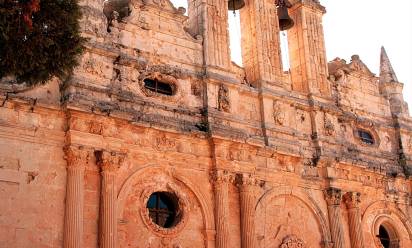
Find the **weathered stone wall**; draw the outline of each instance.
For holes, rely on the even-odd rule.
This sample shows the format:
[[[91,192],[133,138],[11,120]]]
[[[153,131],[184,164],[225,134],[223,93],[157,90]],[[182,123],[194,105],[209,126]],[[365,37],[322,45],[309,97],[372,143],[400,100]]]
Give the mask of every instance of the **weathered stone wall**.
[[[298,18],[290,39],[292,73],[283,73],[279,61],[278,26],[267,24],[277,20],[275,8],[271,7],[260,15],[259,8],[269,6],[266,0],[246,0],[246,6],[241,12],[244,49],[251,49],[243,55],[248,60],[244,69],[230,63],[227,30],[227,3],[215,0],[189,1],[189,16],[166,0],[130,1],[131,15],[108,28],[102,1],[82,1],[84,15],[82,21],[84,36],[89,38],[86,51],[70,80],[63,82],[54,81],[35,90],[1,85],[0,118],[0,192],[3,200],[0,204],[0,247],[225,247],[379,247],[376,238],[381,224],[388,230],[394,245],[412,247],[412,231],[410,202],[412,163],[412,122],[401,96],[401,83],[374,76],[358,57],[354,56],[349,64],[339,58],[326,65],[321,20],[324,9],[317,1],[292,1],[291,16]],[[180,220],[173,228],[161,228],[151,221],[146,205],[152,192],[171,192],[178,197]],[[173,94],[169,96],[151,91],[144,86],[144,78],[172,84]],[[359,129],[369,132],[374,140],[373,144],[363,143],[358,134]]]

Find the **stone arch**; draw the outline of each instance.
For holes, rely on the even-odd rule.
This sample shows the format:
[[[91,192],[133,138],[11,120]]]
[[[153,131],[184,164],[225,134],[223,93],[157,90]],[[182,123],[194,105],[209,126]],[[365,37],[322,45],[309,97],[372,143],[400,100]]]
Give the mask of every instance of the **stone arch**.
[[[200,211],[203,218],[203,222],[205,243],[205,247],[210,247],[213,237],[209,236],[214,234],[214,220],[213,209],[211,208],[212,204],[200,189],[193,183],[188,179],[178,173],[174,171],[169,170],[166,168],[158,165],[148,164],[134,172],[125,180],[119,191],[117,198],[117,214],[119,219],[122,219],[124,214],[124,209],[127,198],[132,191],[135,181],[144,176],[149,175],[153,175],[153,172],[157,174],[162,174],[167,176],[176,180],[182,184],[194,195],[200,206]]]
[[[314,215],[321,233],[322,241],[323,246],[327,247],[327,245],[331,243],[331,237],[326,216],[316,202],[306,191],[302,189],[289,186],[283,186],[279,187],[275,187],[264,193],[259,199],[255,207],[256,211],[260,204],[263,204],[275,198],[285,196],[289,196],[293,197],[298,200],[306,206]]]
[[[407,245],[412,245],[412,223],[404,213],[400,210],[395,207],[390,203],[383,201],[376,201],[367,207],[362,215],[362,228],[364,233],[368,234],[365,241],[370,242],[372,238],[377,248],[380,241],[376,237],[379,233],[379,229],[381,225],[387,230],[390,237],[392,241],[400,242],[403,246],[408,247]]]

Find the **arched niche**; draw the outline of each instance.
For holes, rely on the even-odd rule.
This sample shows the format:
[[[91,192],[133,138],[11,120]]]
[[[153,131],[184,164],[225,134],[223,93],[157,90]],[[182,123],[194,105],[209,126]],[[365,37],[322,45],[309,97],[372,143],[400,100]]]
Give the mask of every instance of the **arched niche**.
[[[137,244],[139,239],[139,245],[147,246],[178,247],[185,247],[184,242],[189,242],[187,236],[192,236],[196,239],[190,242],[199,247],[213,247],[214,239],[214,219],[211,204],[206,196],[189,180],[177,173],[169,171],[164,167],[153,165],[148,165],[136,171],[126,179],[119,192],[117,202],[119,226],[119,245],[126,244],[126,242]],[[162,229],[153,224],[147,216],[146,201],[151,194],[158,191],[164,191],[171,192],[177,195],[182,206],[183,216],[182,220],[177,226],[170,229]],[[147,238],[142,237],[138,232],[143,233]],[[146,244],[141,244],[143,239]]]
[[[362,228],[365,241],[366,244],[374,244],[374,247],[381,248],[381,242],[379,238],[379,229],[383,227],[387,233],[390,240],[390,248],[405,247],[412,247],[412,224],[408,217],[399,209],[395,207],[390,203],[383,201],[378,201],[369,205],[362,215]]]
[[[302,189],[287,186],[276,187],[266,192],[259,200],[256,206],[256,219],[255,223],[256,229],[256,238],[258,243],[258,247],[278,247],[288,237],[296,237],[303,241],[307,247],[328,247],[331,243],[331,238],[326,219],[326,216],[310,195]],[[273,214],[269,214],[270,210]],[[309,226],[305,227],[306,223]]]

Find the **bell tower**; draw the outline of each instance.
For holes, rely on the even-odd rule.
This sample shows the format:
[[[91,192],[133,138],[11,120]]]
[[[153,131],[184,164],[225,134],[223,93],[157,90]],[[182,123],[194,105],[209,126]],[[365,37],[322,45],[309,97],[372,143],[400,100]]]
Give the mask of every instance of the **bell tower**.
[[[279,26],[276,11],[276,6],[273,0],[245,0],[245,7],[240,10],[241,20],[241,42],[243,63],[249,83],[256,85],[260,81],[267,81],[276,82],[281,78],[282,72],[282,66],[280,53]]]
[[[215,68],[219,69],[228,70],[231,63],[229,45],[228,18],[228,2],[219,0],[188,0],[189,17],[188,30],[193,36],[200,35],[203,37],[204,53],[205,64],[211,69]]]
[[[292,82],[292,89],[304,93],[309,93],[325,97],[330,97],[331,93],[331,88],[327,78],[328,73],[327,68],[327,63],[322,22],[322,17],[326,12],[325,8],[320,4],[318,0],[291,0],[292,7],[289,9],[289,13],[295,24],[288,32],[288,38],[291,76]]]

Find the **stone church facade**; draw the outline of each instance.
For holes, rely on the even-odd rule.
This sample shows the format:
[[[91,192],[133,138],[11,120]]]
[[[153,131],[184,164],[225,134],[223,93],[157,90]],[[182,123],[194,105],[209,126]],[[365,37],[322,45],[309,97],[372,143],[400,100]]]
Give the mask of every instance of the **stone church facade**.
[[[84,36],[88,38],[86,49],[74,74],[65,83],[54,80],[38,88],[1,84],[0,100],[0,247],[66,247],[203,248],[285,248],[300,247],[313,248],[412,247],[411,175],[412,171],[412,121],[402,95],[402,84],[397,79],[386,53],[382,48],[380,76],[374,75],[356,54],[349,62],[338,58],[328,63],[326,59],[322,23],[325,8],[317,0],[290,0],[289,11],[295,25],[288,32],[290,68],[286,73],[282,68],[277,11],[273,0],[247,0],[240,12],[243,68],[230,61],[227,0],[189,0],[187,16],[183,8],[176,9],[168,0],[131,0],[128,7],[131,11],[129,16],[105,15],[103,0],[82,0],[83,17],[81,23]]]

